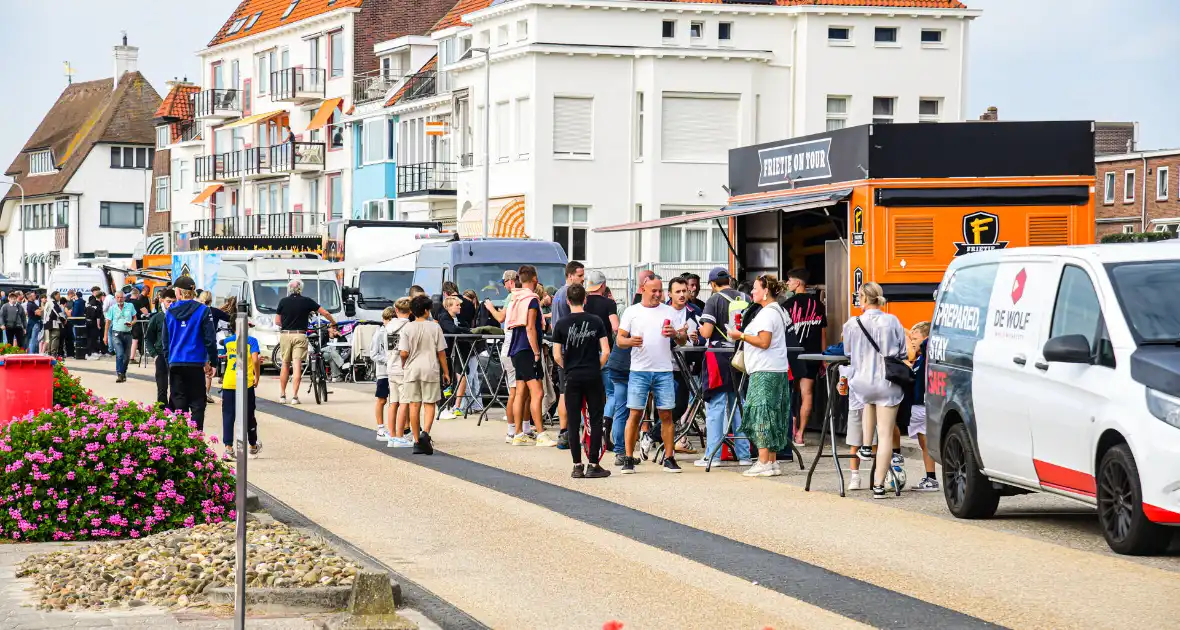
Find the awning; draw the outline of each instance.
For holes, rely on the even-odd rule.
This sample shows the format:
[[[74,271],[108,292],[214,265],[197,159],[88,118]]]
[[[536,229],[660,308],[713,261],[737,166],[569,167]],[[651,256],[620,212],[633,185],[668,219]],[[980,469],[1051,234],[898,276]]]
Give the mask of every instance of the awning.
[[[215,194],[223,189],[223,185],[219,184],[215,184],[207,187],[195,198],[190,202],[195,205],[204,203],[206,201]]]
[[[324,101],[308,126],[307,131],[322,128],[327,124],[334,111],[339,107],[343,100],[342,98],[331,98]]]
[[[718,210],[688,213],[675,216],[603,227],[593,229],[594,232],[623,232],[674,226],[705,221],[717,220],[779,210],[786,212],[792,212],[829,206],[846,198],[852,193],[851,189],[819,193],[801,194],[753,202],[747,202],[730,205]]]
[[[489,220],[489,238],[528,238],[525,228],[525,201],[523,197],[508,198],[492,215]],[[474,238],[482,236],[482,208],[471,208],[465,212],[458,222],[458,230],[461,237]]]
[[[248,116],[226,125],[216,128],[222,130],[248,126],[255,124],[269,121],[273,119],[288,115],[287,110],[277,110],[269,112]]]

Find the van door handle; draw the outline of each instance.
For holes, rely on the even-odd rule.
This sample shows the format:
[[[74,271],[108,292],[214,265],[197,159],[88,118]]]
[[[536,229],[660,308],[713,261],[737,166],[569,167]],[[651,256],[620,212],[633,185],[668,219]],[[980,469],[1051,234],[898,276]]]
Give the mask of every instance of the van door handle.
[[[1044,371],[1047,371],[1049,368],[1049,363],[1042,361],[1038,361],[1034,364],[1037,369]]]
[[[1027,361],[1025,355],[1017,355],[1012,358],[1014,363],[1021,366],[1025,366]]]

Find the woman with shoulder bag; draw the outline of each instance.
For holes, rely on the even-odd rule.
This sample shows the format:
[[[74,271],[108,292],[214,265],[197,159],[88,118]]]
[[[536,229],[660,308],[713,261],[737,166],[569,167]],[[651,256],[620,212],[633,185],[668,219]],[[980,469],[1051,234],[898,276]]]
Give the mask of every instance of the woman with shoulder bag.
[[[748,391],[743,412],[743,427],[758,449],[758,461],[742,474],[748,477],[768,477],[781,475],[776,453],[791,447],[789,424],[790,412],[790,392],[787,335],[791,324],[789,316],[776,300],[782,289],[780,282],[772,275],[762,275],[755,280],[752,290],[753,299],[762,306],[742,331],[731,329],[728,336],[733,340],[744,342],[744,368],[749,377]]]
[[[857,454],[862,461],[873,460],[872,442],[875,434],[878,442],[878,457],[874,468],[872,488],[874,500],[886,498],[885,481],[889,469],[898,409],[904,398],[903,386],[897,382],[902,376],[896,366],[901,365],[912,385],[912,376],[903,361],[907,356],[907,332],[896,317],[881,310],[886,301],[879,284],[870,282],[864,284],[857,294],[864,313],[847,321],[843,328],[844,345],[850,360],[848,380],[849,388],[864,402],[863,417],[863,442]]]

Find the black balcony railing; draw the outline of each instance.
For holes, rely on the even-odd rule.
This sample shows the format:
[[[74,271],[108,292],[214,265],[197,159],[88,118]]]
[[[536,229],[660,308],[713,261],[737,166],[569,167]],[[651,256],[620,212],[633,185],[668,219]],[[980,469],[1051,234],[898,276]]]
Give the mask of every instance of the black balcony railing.
[[[456,195],[455,164],[450,162],[430,162],[425,163],[397,166],[397,190],[399,196],[410,196],[434,194],[439,195]]]
[[[191,120],[189,121],[174,123],[172,131],[172,143],[182,143],[199,140],[201,139],[204,126],[201,121]]]
[[[325,163],[325,144],[317,142],[290,142],[268,147],[270,171],[277,173],[310,170],[323,167]]]
[[[244,151],[242,169],[245,176],[253,176],[267,174],[270,172],[270,156],[269,147],[252,147]]]
[[[384,99],[389,90],[398,82],[403,75],[399,68],[388,68],[362,73],[356,76],[353,83],[353,99],[355,103],[360,104]]]
[[[197,118],[221,114],[226,112],[233,113],[242,111],[241,91],[234,89],[212,89],[199,92],[193,96],[194,113]]]
[[[431,70],[410,75],[407,77],[404,91],[401,100],[408,101],[431,97],[437,95],[437,74],[435,70]]]
[[[216,179],[222,179],[236,178],[242,176],[245,163],[243,151],[233,151],[216,155]]]
[[[218,178],[216,166],[218,155],[202,155],[195,158],[195,179],[199,182],[208,182],[216,180]]]
[[[316,213],[300,213],[285,212],[274,214],[259,214],[241,217],[230,217],[196,220],[192,229],[198,235],[204,237],[217,236],[238,237],[293,236],[318,236],[323,225],[324,215]]]
[[[295,100],[301,98],[323,98],[326,93],[326,70],[318,68],[288,68],[272,72],[270,78],[270,85],[272,100],[281,101]]]

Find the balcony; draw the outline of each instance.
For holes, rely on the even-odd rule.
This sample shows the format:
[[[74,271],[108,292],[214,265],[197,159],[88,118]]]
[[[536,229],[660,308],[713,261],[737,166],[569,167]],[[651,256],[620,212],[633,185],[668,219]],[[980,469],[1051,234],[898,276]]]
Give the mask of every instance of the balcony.
[[[289,68],[272,72],[270,78],[271,101],[280,102],[305,103],[324,99],[326,94],[326,70],[318,68]]]
[[[204,125],[201,121],[192,120],[183,122],[173,123],[171,134],[173,144],[184,144],[201,141]]]
[[[203,237],[282,237],[319,236],[324,223],[324,215],[316,213],[299,213],[286,212],[275,214],[262,214],[197,220],[193,222],[193,235]]]
[[[429,162],[411,165],[398,165],[397,170],[397,191],[398,197],[412,198],[425,201],[444,200],[454,200],[456,196],[455,164],[451,162]]]
[[[206,183],[219,181],[217,174],[218,155],[203,155],[195,157],[195,178],[197,182]]]
[[[241,178],[244,173],[246,161],[245,156],[246,152],[239,151],[218,154],[198,156],[195,161],[195,176],[197,182],[226,182]]]
[[[195,118],[199,120],[219,122],[230,119],[239,118],[242,114],[242,94],[240,90],[232,89],[212,89],[201,91],[193,96],[193,103]]]
[[[406,79],[401,100],[405,102],[433,97],[437,95],[437,71],[431,70],[409,75]]]
[[[291,174],[318,173],[324,171],[326,147],[324,143],[316,142],[289,142],[278,145],[268,147],[270,172],[276,174],[293,173]]]
[[[271,176],[269,147],[254,147],[244,150],[243,155],[242,176],[248,180]]]
[[[357,75],[353,83],[353,100],[358,105],[383,100],[391,89],[396,85],[403,75],[402,70],[395,68],[371,71]]]

